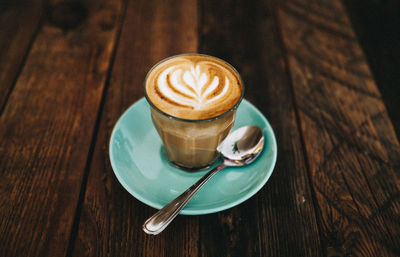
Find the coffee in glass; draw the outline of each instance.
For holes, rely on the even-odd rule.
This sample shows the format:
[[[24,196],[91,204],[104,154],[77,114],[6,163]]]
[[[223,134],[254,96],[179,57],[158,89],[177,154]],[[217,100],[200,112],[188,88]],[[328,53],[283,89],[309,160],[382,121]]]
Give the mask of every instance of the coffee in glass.
[[[161,61],[150,70],[145,79],[145,95],[151,107],[151,114],[153,123],[162,140],[170,162],[182,168],[194,170],[207,167],[215,161],[218,156],[216,149],[219,144],[228,134],[233,126],[237,107],[243,97],[244,88],[239,74],[230,64],[216,57],[198,54],[184,54],[171,57]]]

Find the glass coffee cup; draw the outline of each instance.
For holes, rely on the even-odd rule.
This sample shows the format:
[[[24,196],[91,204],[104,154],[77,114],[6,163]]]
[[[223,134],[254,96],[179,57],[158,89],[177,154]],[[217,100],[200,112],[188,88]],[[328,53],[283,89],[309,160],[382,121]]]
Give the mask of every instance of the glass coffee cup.
[[[197,170],[209,167],[220,156],[216,149],[233,128],[237,108],[243,98],[244,88],[239,73],[228,63],[218,58],[200,54],[182,54],[165,59],[156,64],[148,73],[145,80],[145,96],[150,105],[151,116],[154,125],[161,138],[170,163],[185,170]]]

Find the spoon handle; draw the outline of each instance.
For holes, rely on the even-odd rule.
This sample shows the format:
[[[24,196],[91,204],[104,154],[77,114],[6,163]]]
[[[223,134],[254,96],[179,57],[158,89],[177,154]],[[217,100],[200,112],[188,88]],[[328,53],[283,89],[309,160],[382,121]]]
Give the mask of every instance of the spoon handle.
[[[198,191],[209,179],[219,171],[226,167],[224,162],[210,171],[194,184],[184,192],[157,212],[147,220],[145,222],[143,225],[143,230],[148,234],[156,235],[163,231],[172,221],[186,205]]]

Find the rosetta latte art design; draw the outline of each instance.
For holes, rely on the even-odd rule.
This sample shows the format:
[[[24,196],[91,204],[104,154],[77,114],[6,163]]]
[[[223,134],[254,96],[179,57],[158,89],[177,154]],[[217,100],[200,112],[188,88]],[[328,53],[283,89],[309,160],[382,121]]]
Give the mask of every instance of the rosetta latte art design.
[[[229,84],[230,86],[229,79],[225,76],[217,75],[211,76],[211,71],[202,71],[201,64],[194,65],[192,64],[180,64],[169,67],[159,75],[157,82],[159,92],[163,97],[165,99],[181,105],[195,109],[202,109],[217,100],[223,97],[228,92]]]
[[[174,117],[193,120],[200,119],[205,119],[215,117],[230,110],[240,101],[242,94],[242,85],[239,74],[228,64],[220,59],[208,56],[198,55],[182,55],[167,59],[157,64],[149,73],[146,79],[146,95],[149,102],[163,112]]]

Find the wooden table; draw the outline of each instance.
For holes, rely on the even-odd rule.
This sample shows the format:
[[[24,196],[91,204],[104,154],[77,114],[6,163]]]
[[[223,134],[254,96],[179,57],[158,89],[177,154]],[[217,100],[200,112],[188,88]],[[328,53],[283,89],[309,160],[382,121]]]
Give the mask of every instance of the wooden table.
[[[255,256],[400,256],[400,146],[381,96],[341,1],[293,0],[289,1],[267,0],[253,3],[242,1],[200,1],[190,0],[168,1],[125,0],[47,1],[21,1],[0,3],[0,256]],[[180,216],[159,236],[149,236],[141,230],[142,223],[156,211],[132,197],[117,180],[109,164],[108,147],[111,130],[123,111],[143,96],[143,79],[149,68],[162,58],[184,52],[201,52],[225,59],[240,71],[246,86],[245,98],[258,107],[269,120],[277,136],[278,148],[278,161],[272,177],[256,195],[240,205],[220,213],[198,216]]]

